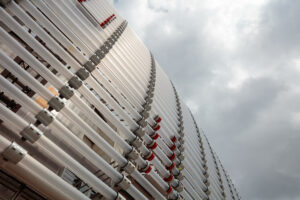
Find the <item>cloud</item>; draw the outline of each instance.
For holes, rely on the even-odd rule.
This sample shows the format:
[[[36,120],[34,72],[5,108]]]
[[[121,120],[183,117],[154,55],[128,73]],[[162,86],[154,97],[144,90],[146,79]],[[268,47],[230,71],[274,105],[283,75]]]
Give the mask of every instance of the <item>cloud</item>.
[[[176,86],[180,95],[192,110],[199,124],[204,130],[213,147],[219,156],[241,195],[243,199],[252,200],[293,200],[300,199],[300,160],[297,155],[300,150],[300,53],[300,1],[276,0],[254,0],[250,1],[224,0],[175,0],[169,1],[139,0],[123,1],[119,0],[115,5],[122,15],[128,20],[130,25],[142,39],[153,53],[157,60]]]

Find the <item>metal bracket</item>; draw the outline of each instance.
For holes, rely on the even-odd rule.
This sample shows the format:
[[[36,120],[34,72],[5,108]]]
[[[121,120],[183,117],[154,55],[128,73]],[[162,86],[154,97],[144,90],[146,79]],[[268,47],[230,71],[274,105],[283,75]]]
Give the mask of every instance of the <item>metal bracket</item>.
[[[125,198],[119,193],[117,193],[117,198],[116,196],[115,200],[126,200],[126,198]]]
[[[207,179],[209,176],[206,170],[205,172],[204,170],[203,174]]]
[[[128,154],[127,152],[126,156],[134,160],[138,159],[139,155],[140,154],[136,151],[137,150],[132,147],[132,149]]]
[[[178,160],[179,158],[182,162],[184,160],[184,156],[185,155],[181,154],[178,156]]]
[[[84,68],[82,68],[80,69],[76,72],[76,74],[81,80],[86,80],[89,76],[90,75],[89,71]]]
[[[103,49],[98,49],[95,53],[100,59],[101,61],[105,56],[106,55],[105,51],[101,50]]]
[[[134,133],[140,137],[143,137],[145,135],[145,131],[144,130],[141,126],[135,130]]]
[[[148,111],[145,110],[141,112],[141,114],[144,118],[148,118],[150,114],[149,115]]]
[[[179,182],[178,186],[176,187],[175,188],[176,191],[180,193],[181,192],[183,191],[184,187],[182,184],[182,183]]]
[[[28,124],[30,125],[28,126],[21,131],[20,133],[22,136],[24,138],[30,142],[33,143],[37,141],[43,134],[39,129],[32,124]]]
[[[152,104],[153,103],[153,99],[149,97],[149,99],[147,96],[145,100],[147,104]]]
[[[147,122],[146,119],[142,117],[138,122],[139,125],[143,128],[145,128],[147,126]]]
[[[209,189],[207,188],[208,189],[204,192],[208,195],[212,194],[211,193]],[[207,181],[208,185],[211,185],[208,183]]]
[[[104,46],[109,50],[112,48],[112,44],[108,41],[110,40],[108,40],[104,42]]]
[[[70,86],[71,87],[75,89],[77,89],[82,86],[82,82],[79,78],[78,76],[73,76],[68,82]]]
[[[37,120],[41,122],[43,125],[47,126],[52,122],[54,118],[53,116],[48,110],[44,109],[41,111],[35,116]]]
[[[180,144],[184,144],[185,142],[185,141],[182,136],[179,140]]]
[[[74,94],[74,90],[68,86],[66,85],[62,87],[59,91],[59,92],[62,97],[66,99],[70,99]]]
[[[107,47],[104,45],[99,48],[106,54],[109,52],[109,48],[108,50]]]
[[[19,145],[17,143],[13,142],[12,142],[10,146],[9,146],[2,152],[2,156],[9,161],[15,164],[16,164],[22,160],[27,154],[27,151]]]
[[[179,151],[183,152],[184,150],[184,146],[181,146],[177,149],[179,149]]]
[[[180,171],[179,175],[175,176],[175,178],[179,180],[180,181],[181,181],[185,178],[181,172]]]
[[[58,112],[66,105],[64,103],[59,97],[55,96],[48,101],[49,106]]]
[[[96,65],[98,65],[100,63],[101,59],[102,58],[97,55],[98,54],[93,54],[90,58],[91,61]]]
[[[136,137],[131,143],[134,147],[138,148],[142,146],[142,142],[141,139],[139,139],[136,135]]]
[[[180,171],[184,169],[185,168],[183,164],[184,163],[180,163],[178,167],[176,168],[180,169]]]
[[[129,179],[125,176],[123,174],[123,176],[122,180],[118,183],[116,184],[119,186],[123,189],[126,190],[130,187],[131,183]]]
[[[144,107],[144,109],[147,113],[148,112],[151,110],[151,105],[150,104],[146,104]]]
[[[130,175],[131,174],[134,172],[135,168],[135,167],[129,160],[125,166],[121,168],[123,170]]]

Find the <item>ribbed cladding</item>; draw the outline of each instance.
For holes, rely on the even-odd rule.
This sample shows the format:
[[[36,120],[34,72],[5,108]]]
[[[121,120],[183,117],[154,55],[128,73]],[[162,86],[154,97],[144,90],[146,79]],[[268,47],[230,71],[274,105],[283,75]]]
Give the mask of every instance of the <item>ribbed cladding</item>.
[[[110,49],[108,48],[113,48],[109,46],[112,45],[114,45],[113,40],[116,38],[111,38],[105,42],[104,43],[103,47],[100,48],[100,50],[102,54],[96,55],[96,59],[94,56],[94,60],[93,62],[90,58],[90,62],[94,64],[95,61],[95,63],[99,62],[96,60],[99,59],[99,55],[100,57],[104,55],[103,59],[109,51]],[[73,78],[72,81],[68,82],[73,86],[73,88],[79,87],[80,81],[78,78],[78,77],[82,80],[88,79],[87,78],[88,74],[86,70],[81,69],[76,72],[76,78]],[[190,133],[189,133],[185,130],[184,132],[183,130],[184,127],[187,128],[186,126],[181,125],[182,120],[182,116],[180,121],[180,115],[178,120],[179,122],[178,128],[182,133],[185,132],[187,134],[194,134],[194,130]],[[178,93],[177,95],[176,93],[177,98],[175,99],[179,100],[179,101],[176,102],[179,103],[179,107],[182,109],[179,98],[178,97]],[[85,66],[87,70],[88,69],[93,70],[93,66]],[[179,137],[179,139],[183,139],[182,140],[180,144],[182,147],[184,142],[183,137]],[[111,30],[111,26],[108,26],[104,28],[107,29]],[[73,95],[71,94],[67,94],[69,93],[65,92],[65,97],[68,95]],[[205,160],[205,156],[204,151],[199,151],[204,154],[204,158]],[[184,152],[185,154],[187,150],[185,152],[182,149],[182,156]],[[58,104],[56,103],[52,103],[52,105],[56,105]],[[152,61],[153,64],[153,58],[151,55]],[[176,90],[174,91],[177,93]],[[179,145],[176,146],[180,147]],[[118,29],[121,30],[123,29]],[[174,142],[173,139],[172,141]],[[111,24],[110,22],[109,24]],[[55,106],[51,106],[53,107]],[[178,110],[180,110],[179,108]],[[187,145],[186,147],[188,147]],[[108,52],[105,52],[106,51]],[[151,78],[150,79],[151,81]],[[178,105],[177,106],[178,108]]]
[[[228,181],[230,185],[232,190],[232,195],[234,196],[232,196],[234,200],[240,200],[240,198],[234,185],[232,182],[231,178],[227,175]]]
[[[202,151],[201,152],[201,160],[203,161],[204,165],[207,166],[207,159],[206,160],[207,155],[206,155],[204,147],[203,142],[202,134],[201,133],[194,117],[191,112],[190,110],[190,112],[191,116],[197,133],[198,139],[200,145],[199,145]],[[205,181],[206,185],[209,186],[210,184],[208,179],[209,175],[207,169],[208,171],[207,167],[206,168],[205,166],[205,171],[204,174],[206,178]],[[208,189],[204,192],[206,192],[208,196],[210,192]]]
[[[205,166],[208,166],[207,165],[207,154],[205,152],[206,149],[205,148],[203,142],[202,134],[199,129],[197,125],[194,120],[194,122],[197,132],[198,136],[201,150],[202,150],[202,159],[205,164]],[[209,188],[210,184],[211,184],[209,180],[209,177],[208,168],[206,167],[205,170],[204,174],[206,178],[205,181],[206,187],[207,185],[207,190],[205,191],[208,196],[211,194],[211,190]]]
[[[121,24],[112,34],[107,40],[95,53],[95,54],[90,57],[88,62],[85,63],[84,66],[89,73],[90,71],[90,73],[94,71],[96,67],[106,55],[107,55],[124,31],[127,25],[127,22],[125,21],[124,20]]]
[[[155,88],[156,75],[156,71],[155,62],[152,54],[150,54],[151,56],[151,71],[147,88],[148,89],[146,95],[145,93],[144,101],[145,99],[145,103],[143,106],[143,110],[140,114],[142,115],[143,119],[141,119],[141,120],[137,122],[141,125],[141,123],[145,123],[149,116],[149,112],[151,111],[151,105],[153,101],[154,92]]]
[[[230,187],[228,183],[226,178],[226,174],[222,164],[220,160],[216,154],[216,156],[217,162],[220,170],[221,178],[223,183],[225,195],[226,195],[225,199],[228,200],[233,198],[231,197],[232,195],[230,191]]]
[[[208,146],[210,150],[211,156],[213,159],[213,164],[215,168],[217,176],[216,178],[218,179],[219,186],[221,190],[221,194],[223,197],[224,199],[226,196],[224,190],[223,182],[221,178],[220,169],[220,165],[219,167],[216,159],[215,153],[212,148],[206,136],[205,137],[205,138],[207,142]]]
[[[214,161],[213,154],[210,149],[209,144],[207,140],[206,136],[203,137],[205,137],[203,143],[206,149],[207,149],[206,154],[208,155],[207,158],[208,174],[209,172],[210,185],[211,191],[212,189],[211,196],[213,198],[222,199],[224,198],[222,194],[222,188],[221,188],[219,179],[217,171],[215,167],[215,163]]]
[[[40,119],[40,121],[45,122],[48,120],[43,120],[47,118],[43,117],[44,115],[38,118]],[[77,78],[74,80],[78,82],[76,83],[80,83],[80,80]],[[81,82],[81,84],[77,84],[79,86],[76,86],[76,88],[74,87],[76,89],[80,87],[82,84]],[[76,85],[75,83],[74,85],[74,83],[73,76],[72,78],[73,82],[72,81],[73,85],[73,86]],[[47,123],[48,125],[48,122]]]
[[[177,109],[178,117],[178,133],[180,136],[180,138],[178,138],[178,142],[179,141],[181,146],[177,148],[182,152],[184,152],[183,144],[184,142],[184,127],[182,111],[181,107],[181,103],[176,89],[174,85],[172,84],[176,100]]]
[[[219,180],[219,185],[221,189],[221,193],[224,198],[226,197],[224,190],[223,182],[221,178],[220,169],[220,165],[219,167],[216,159],[215,153],[212,148],[209,142],[208,143],[208,139],[206,138],[208,145],[210,149],[211,154],[214,162],[214,166],[216,170],[217,176],[218,182]]]
[[[198,128],[189,109],[188,109],[186,105],[183,105],[183,112],[184,120],[186,128],[185,141],[186,148],[185,154],[186,152],[187,161],[193,165],[198,166],[197,168],[200,169],[200,174],[193,174],[193,177],[196,177],[200,175],[202,184],[206,186],[204,187],[200,187],[203,192],[203,193],[209,193],[208,188],[209,184],[208,180],[205,155],[203,148],[202,150],[201,140],[201,136],[200,136]],[[206,194],[204,198],[208,198],[207,194]],[[195,161],[198,160],[198,162]],[[187,165],[186,168],[187,170]]]

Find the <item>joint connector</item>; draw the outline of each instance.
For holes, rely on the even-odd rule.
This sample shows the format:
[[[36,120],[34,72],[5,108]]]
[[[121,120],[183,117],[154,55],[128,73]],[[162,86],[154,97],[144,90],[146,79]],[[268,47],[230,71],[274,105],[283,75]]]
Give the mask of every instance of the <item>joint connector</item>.
[[[208,187],[210,184],[208,180],[206,179],[203,181],[206,186]]]
[[[145,110],[141,112],[142,117],[146,118],[146,120],[149,116],[150,115],[148,111]]]
[[[182,162],[181,162],[177,168],[181,171],[182,170],[185,168]]]
[[[2,156],[9,161],[15,164],[16,164],[22,160],[27,154],[27,151],[19,145],[17,143],[13,142],[12,142],[10,146],[9,146],[2,152]]]
[[[179,158],[182,162],[184,160],[184,156],[185,155],[181,154],[178,156],[178,160]]]
[[[41,111],[35,116],[37,120],[43,124],[43,125],[47,126],[52,122],[54,118],[53,116],[48,110],[44,109]]]
[[[147,98],[153,98],[154,94],[153,91],[155,90],[150,91],[149,89],[149,94],[147,91],[147,96],[148,94]]]
[[[179,141],[182,145],[186,142],[185,141],[182,136],[179,140]]]
[[[152,166],[148,163],[150,162],[147,162],[147,166],[146,166],[143,168],[139,170],[147,174],[151,172],[152,168]]]
[[[180,132],[184,132],[184,127],[180,127]]]
[[[117,193],[117,198],[116,196],[115,200],[126,200],[125,196],[124,198],[120,193]]]
[[[79,69],[76,73],[76,74],[82,81],[87,79],[88,78],[90,74],[89,71],[84,68]]]
[[[74,95],[74,90],[70,87],[66,85],[64,86],[59,90],[60,96],[68,100],[69,99]]]
[[[144,109],[147,113],[148,112],[151,110],[151,104],[146,104],[144,105]]]
[[[65,105],[64,103],[59,97],[55,96],[54,97],[50,99],[48,103],[50,107],[57,111],[58,113]]]
[[[152,104],[153,103],[153,99],[150,97],[148,96],[145,98],[146,104]]]
[[[43,134],[39,129],[32,124],[28,124],[30,125],[28,126],[21,131],[20,133],[22,136],[24,138],[30,142],[33,143],[37,141]]]
[[[178,179],[180,181],[181,181],[185,178],[181,172],[176,176],[175,175],[176,179]]]
[[[183,127],[183,122],[181,122],[183,121],[179,122],[178,126],[181,127]]]
[[[211,193],[209,189],[208,189],[204,192],[208,195],[212,194]]]
[[[99,49],[94,53],[99,57],[100,61],[99,62],[104,58],[107,53],[101,49]],[[98,62],[97,64],[99,64]]]
[[[144,130],[141,126],[135,130],[134,133],[140,137],[143,137],[145,135],[145,131]]]
[[[154,88],[155,84],[150,82],[148,86],[148,91],[146,92],[153,92],[154,90]]]
[[[122,170],[129,174],[129,175],[133,173],[135,169],[135,166],[131,163],[133,162],[128,161],[126,165],[120,169]]]
[[[126,158],[127,157],[134,160],[138,159],[139,155],[140,154],[136,151],[137,150],[132,147],[132,150],[128,153],[126,154]]]
[[[90,60],[88,61],[83,65],[87,71],[92,72],[95,70],[96,66],[96,64],[94,63]]]
[[[100,48],[106,56],[107,53],[108,55],[109,50],[106,45],[102,45]]]
[[[155,155],[151,150],[148,155],[144,157],[145,160],[152,161],[155,157]]]
[[[123,175],[123,176],[122,180],[118,183],[116,184],[119,186],[123,189],[126,190],[130,187],[131,183],[131,182],[127,177]]]
[[[179,182],[178,186],[174,188],[178,193],[179,191],[179,193],[183,191],[184,187],[182,184],[182,183]]]
[[[184,150],[184,146],[182,145],[178,148],[180,152],[183,152]]]
[[[145,128],[147,126],[147,122],[146,119],[142,117],[138,122],[139,125],[143,128]]]
[[[136,148],[138,148],[142,146],[142,140],[140,139],[136,136],[136,137],[133,141],[129,142]]]
[[[79,78],[78,76],[73,76],[68,82],[70,86],[71,87],[75,89],[77,89],[81,87],[82,86],[82,82]]]
[[[184,200],[184,199],[181,195],[177,194],[177,198],[174,200]]]

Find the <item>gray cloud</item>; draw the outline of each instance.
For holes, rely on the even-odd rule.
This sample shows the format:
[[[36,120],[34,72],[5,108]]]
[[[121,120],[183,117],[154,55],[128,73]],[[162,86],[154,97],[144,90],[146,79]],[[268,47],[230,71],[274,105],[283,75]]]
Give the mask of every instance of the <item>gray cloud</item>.
[[[298,155],[300,151],[300,44],[300,1],[277,0],[263,1],[241,1],[233,3],[229,0],[220,1],[216,0],[162,1],[131,0],[133,1],[119,1],[116,6],[129,23],[151,50],[160,64],[175,84],[181,96],[191,109],[234,182],[243,199],[256,200],[293,200],[300,199],[300,160]]]

